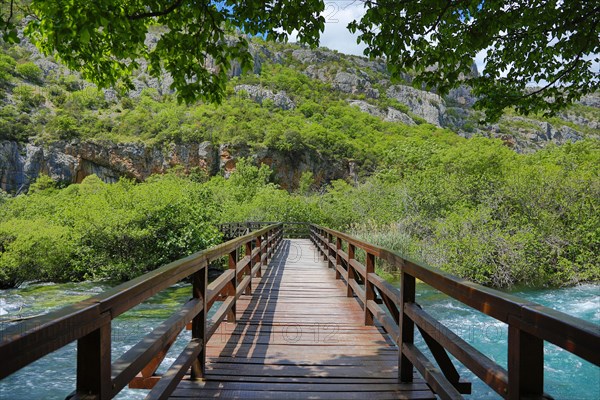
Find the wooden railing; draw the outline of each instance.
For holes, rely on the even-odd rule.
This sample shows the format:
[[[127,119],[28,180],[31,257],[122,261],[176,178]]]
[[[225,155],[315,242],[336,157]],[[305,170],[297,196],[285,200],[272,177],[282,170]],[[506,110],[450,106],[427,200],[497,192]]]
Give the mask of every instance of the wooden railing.
[[[202,377],[204,373],[205,355],[205,345],[224,320],[235,321],[236,300],[241,294],[250,292],[252,277],[260,275],[262,266],[267,264],[281,240],[283,231],[281,224],[272,224],[259,230],[171,263],[103,293],[57,311],[17,324],[3,331],[0,343],[0,379],[77,339],[77,376],[76,391],[69,398],[109,399],[113,397],[132,381],[147,378],[153,375],[169,347],[185,326],[191,322],[191,340],[167,372],[149,385],[152,389],[148,395],[148,399],[166,399],[191,366],[192,379]],[[180,309],[115,361],[111,363],[111,321],[155,294],[186,278],[192,281],[191,299]],[[208,285],[207,279],[208,263],[227,256],[229,269]],[[214,303],[217,308],[214,315],[209,320],[206,315]]]
[[[311,225],[311,239],[327,262],[346,283],[348,296],[356,296],[365,311],[365,324],[372,325],[376,321],[388,332],[399,348],[399,381],[412,383],[414,367],[418,370],[433,390],[443,399],[453,399],[462,398],[461,394],[470,393],[470,384],[462,381],[448,353],[452,355],[502,397],[509,399],[534,398],[548,398],[543,389],[544,356],[543,351],[543,341],[552,343],[596,365],[600,365],[600,331],[598,326],[555,310],[465,280],[431,267],[420,265],[386,249],[363,242],[344,233],[318,226]],[[469,344],[425,311],[415,301],[417,279],[471,307],[508,325],[508,371]],[[400,290],[375,274],[376,259],[383,260],[400,271],[401,285]],[[414,344],[416,326],[436,361],[437,366]]]
[[[219,230],[223,233],[225,238],[232,238],[237,237],[273,224],[282,224],[283,230],[283,236],[286,238],[309,238],[310,223],[306,222],[273,222],[251,221],[245,222],[236,222],[224,223],[219,225]]]

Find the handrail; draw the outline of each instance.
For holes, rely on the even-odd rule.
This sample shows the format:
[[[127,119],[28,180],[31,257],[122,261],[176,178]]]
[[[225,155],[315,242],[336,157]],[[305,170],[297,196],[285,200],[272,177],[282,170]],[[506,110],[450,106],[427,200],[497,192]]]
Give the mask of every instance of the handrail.
[[[166,351],[186,324],[191,321],[192,340],[164,378],[164,382],[156,384],[148,398],[164,398],[173,388],[174,378],[179,378],[191,366],[193,379],[204,375],[205,345],[223,320],[235,321],[235,310],[236,300],[241,293],[251,290],[252,277],[260,274],[261,266],[266,265],[282,239],[282,223],[270,225],[207,250],[200,251],[180,260],[175,261],[93,297],[39,317],[33,318],[3,330],[0,345],[0,379],[77,339],[77,389],[69,398],[88,398],[108,399],[113,397],[143,369],[151,367],[150,376],[154,373],[159,363],[151,361]],[[186,278],[192,278],[192,299],[111,365],[111,321],[115,318],[159,292]],[[228,256],[229,270],[209,285],[207,281],[207,269],[209,262]],[[210,307],[220,294],[225,297],[216,314],[208,322],[206,317]],[[163,388],[168,392],[157,393]]]
[[[245,222],[234,222],[222,223],[218,225],[219,229],[224,235],[226,237],[236,237],[240,235],[269,225],[278,224],[282,224],[284,237],[289,238],[308,238],[309,236],[310,222],[281,222],[259,221],[247,221]]]
[[[348,289],[348,296],[357,296],[365,312],[365,322],[368,326],[377,320],[386,330],[399,347],[399,379],[403,382],[413,382],[413,366],[419,370],[430,386],[443,398],[460,398],[462,393],[470,393],[470,385],[459,380],[458,372],[447,355],[448,351],[489,386],[504,398],[543,397],[543,345],[544,341],[552,343],[596,365],[600,365],[600,326],[526,300],[464,280],[435,268],[417,263],[392,251],[360,240],[344,233],[312,224],[310,238],[331,268],[335,269],[337,278],[344,278]],[[421,281],[475,309],[498,320],[508,324],[508,371],[503,368],[467,343],[422,309],[415,301],[416,279]],[[375,274],[374,267],[376,257],[399,269],[401,276],[401,289],[396,288]],[[413,344],[415,327],[419,330],[442,372]],[[365,251],[365,265],[356,259],[356,248]],[[347,252],[341,250],[345,241]]]
[[[348,297],[356,297],[363,309],[365,325],[378,324],[388,333],[399,349],[398,379],[402,382],[412,382],[415,367],[433,390],[443,399],[461,398],[461,394],[470,393],[471,384],[462,380],[448,353],[452,355],[504,398],[543,398],[543,342],[550,342],[596,365],[600,365],[600,328],[596,325],[523,299],[464,280],[435,268],[420,264],[387,249],[367,243],[341,232],[308,223],[287,223],[310,231],[308,235],[338,279],[345,280]],[[251,294],[253,276],[259,277],[284,236],[284,223],[277,223],[262,227],[266,223],[252,222],[248,226],[258,230],[164,266],[101,294],[51,313],[22,322],[3,331],[0,343],[0,379],[45,355],[73,341],[78,340],[77,363],[77,389],[71,398],[112,398],[128,383],[152,389],[147,398],[166,398],[189,368],[193,378],[204,377],[205,345],[223,321],[235,322],[236,301],[242,293]],[[471,307],[508,325],[508,369],[503,368],[469,344],[429,314],[415,300],[417,279]],[[184,278],[192,278],[192,298],[179,310],[111,364],[111,320]],[[192,330],[192,339],[165,375],[159,379],[153,375],[175,338],[186,325]],[[401,276],[401,289],[395,287],[376,274],[375,265],[378,258],[399,269]],[[208,263],[227,256],[229,269],[211,283],[206,282]],[[415,328],[419,330],[437,366],[414,344]],[[216,313],[208,321],[206,312],[219,300]],[[364,257],[357,254],[358,249],[364,251]]]

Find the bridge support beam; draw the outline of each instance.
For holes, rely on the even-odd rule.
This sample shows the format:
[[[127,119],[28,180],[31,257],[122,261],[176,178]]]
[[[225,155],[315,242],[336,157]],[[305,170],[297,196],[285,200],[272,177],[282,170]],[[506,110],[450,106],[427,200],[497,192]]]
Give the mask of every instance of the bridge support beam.
[[[349,243],[348,246],[348,273],[346,289],[347,289],[347,297],[353,297],[354,295],[350,282],[355,279],[355,274],[354,270],[351,265],[351,260],[355,260],[355,256],[356,246],[353,244]]]

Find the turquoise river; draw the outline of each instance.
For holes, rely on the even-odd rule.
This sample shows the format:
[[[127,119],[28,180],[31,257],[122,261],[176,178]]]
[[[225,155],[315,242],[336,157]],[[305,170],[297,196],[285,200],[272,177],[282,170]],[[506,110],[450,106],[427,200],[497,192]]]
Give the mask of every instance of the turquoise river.
[[[420,283],[418,287],[418,302],[443,323],[496,362],[505,367],[507,362],[507,326],[473,310]],[[13,374],[0,382],[0,399],[64,399],[75,388],[76,346],[72,343]],[[15,317],[37,315],[59,308],[69,303],[78,301],[107,289],[109,285],[93,283],[71,284],[39,284],[25,285],[17,289],[0,290],[0,333]],[[557,399],[600,400],[600,369],[546,342],[544,350],[545,356],[545,391]],[[139,340],[180,305],[191,296],[189,285],[181,284],[161,293],[116,319],[113,323],[113,359],[115,359]],[[600,286],[588,284],[570,288],[514,291],[513,294],[600,325]],[[499,397],[459,364],[462,377],[473,382],[473,395],[466,397],[473,399],[491,399]],[[170,351],[161,369],[165,370],[179,353],[189,338],[189,331],[184,331]],[[126,389],[119,395],[119,399],[143,399],[147,391]]]

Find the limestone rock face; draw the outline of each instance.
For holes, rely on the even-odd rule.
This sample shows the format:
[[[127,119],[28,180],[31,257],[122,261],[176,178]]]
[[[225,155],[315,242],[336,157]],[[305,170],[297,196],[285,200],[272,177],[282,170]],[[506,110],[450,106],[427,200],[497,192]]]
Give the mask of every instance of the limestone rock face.
[[[356,169],[349,160],[331,159],[325,157],[317,151],[309,150],[301,152],[287,153],[267,148],[255,150],[245,145],[231,145],[227,144],[219,147],[220,171],[226,178],[234,171],[238,159],[242,157],[251,159],[256,164],[266,164],[273,170],[273,179],[283,189],[292,190],[297,188],[301,175],[305,172],[312,172],[316,185],[320,185],[336,179],[347,179],[352,180],[357,179]]]
[[[371,85],[368,80],[355,74],[346,72],[338,72],[333,79],[332,84],[333,88],[343,92],[352,94],[363,93],[368,97],[373,98],[379,98],[379,91],[371,87]]]
[[[265,99],[268,99],[272,101],[276,107],[286,110],[294,109],[296,106],[294,102],[288,97],[284,90],[277,93],[275,93],[270,90],[261,87],[256,85],[237,85],[234,89],[236,93],[246,92],[250,98],[259,103],[262,104]]]
[[[11,141],[0,141],[0,189],[10,193],[24,193],[40,174],[47,174],[55,181],[69,183],[78,183],[88,176],[94,174],[106,182],[116,182],[121,176],[141,181],[153,174],[161,174],[176,166],[182,167],[185,174],[200,169],[210,176],[221,174],[227,177],[235,170],[239,157],[249,157],[256,163],[266,164],[272,167],[275,181],[282,187],[288,189],[295,189],[303,172],[308,171],[312,172],[317,183],[322,184],[334,179],[355,179],[348,161],[327,159],[315,150],[290,154],[271,149],[253,150],[247,146],[226,144],[216,145],[210,142],[192,143],[182,145],[172,144],[161,147],[154,147],[140,143],[123,143],[117,144],[107,141],[95,142],[89,141],[57,142],[49,145],[21,144]]]
[[[388,88],[386,93],[388,97],[395,99],[401,103],[407,105],[412,112],[434,125],[439,126],[443,126],[443,116],[446,110],[444,101],[439,95],[432,93],[416,89],[412,87],[400,85],[393,85]]]
[[[339,61],[341,57],[340,54],[330,51],[322,49],[297,49],[292,52],[292,57],[305,64],[317,64],[322,63],[328,61]]]
[[[30,144],[21,144],[10,141],[1,141],[0,146],[0,186],[2,190],[13,193],[24,192],[40,174],[47,174],[55,181],[71,183],[81,182],[85,177],[94,174],[106,182],[115,182],[122,176],[142,181],[154,173],[163,173],[175,166],[182,166],[185,172],[191,172],[194,167],[200,169],[211,175],[215,174],[219,168],[217,161],[217,149],[209,142],[180,145],[173,144],[162,148],[156,148],[137,143],[116,144],[109,142],[69,142],[63,141],[54,143],[48,146]]]
[[[404,113],[392,107],[388,107],[386,111],[384,111],[362,100],[350,100],[349,104],[360,109],[361,111],[377,117],[381,118],[385,121],[394,122],[399,122],[403,123],[407,125],[415,125],[414,120]]]
[[[400,122],[407,125],[416,125],[416,124],[412,118],[408,115],[392,107],[388,107],[386,116],[384,118],[385,121],[396,122]]]

